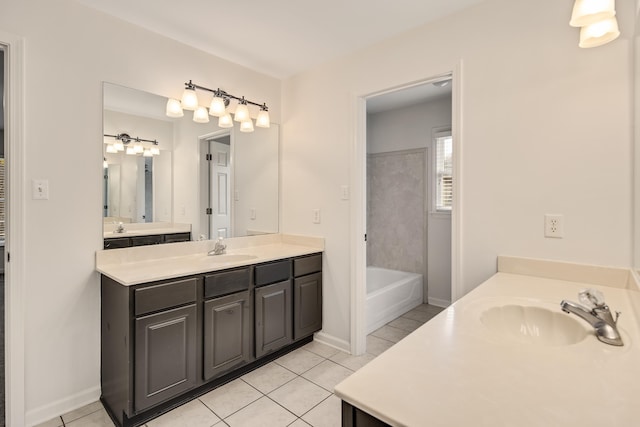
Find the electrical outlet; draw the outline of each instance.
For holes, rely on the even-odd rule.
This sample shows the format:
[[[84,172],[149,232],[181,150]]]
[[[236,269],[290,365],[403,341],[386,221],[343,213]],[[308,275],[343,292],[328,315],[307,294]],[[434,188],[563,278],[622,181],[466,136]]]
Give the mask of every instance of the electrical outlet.
[[[564,220],[563,215],[553,214],[545,214],[545,237],[556,238],[563,238],[564,234]]]
[[[321,222],[320,209],[315,209],[312,211],[313,215],[313,223],[318,224]]]

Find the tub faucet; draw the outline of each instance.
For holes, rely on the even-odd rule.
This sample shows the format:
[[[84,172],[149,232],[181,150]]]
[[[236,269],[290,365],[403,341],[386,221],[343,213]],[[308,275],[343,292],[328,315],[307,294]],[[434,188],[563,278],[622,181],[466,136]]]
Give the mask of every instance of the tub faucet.
[[[622,346],[623,342],[617,327],[617,323],[620,312],[616,312],[616,317],[614,319],[608,306],[607,306],[601,293],[590,288],[579,293],[580,300],[589,306],[589,307],[569,301],[563,300],[560,305],[562,310],[567,313],[573,313],[589,323],[595,330],[597,338],[604,343],[617,346]]]
[[[215,244],[214,249],[208,252],[208,255],[219,255],[224,254],[226,249],[226,245],[222,243],[224,238],[220,237],[219,237]]]

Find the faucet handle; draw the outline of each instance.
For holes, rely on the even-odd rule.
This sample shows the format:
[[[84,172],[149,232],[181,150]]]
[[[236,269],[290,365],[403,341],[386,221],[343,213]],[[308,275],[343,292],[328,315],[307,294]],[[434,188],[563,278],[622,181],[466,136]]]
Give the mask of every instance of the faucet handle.
[[[592,289],[582,290],[579,294],[579,301],[586,306],[591,309],[597,308],[601,308],[605,306],[605,299],[603,293],[598,290]]]

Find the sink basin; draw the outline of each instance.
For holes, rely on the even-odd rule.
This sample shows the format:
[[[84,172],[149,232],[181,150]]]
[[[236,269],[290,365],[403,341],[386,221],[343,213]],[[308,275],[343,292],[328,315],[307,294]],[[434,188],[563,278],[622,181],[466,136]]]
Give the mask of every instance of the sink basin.
[[[222,254],[220,255],[212,255],[207,257],[208,261],[214,263],[231,263],[247,261],[252,260],[257,258],[257,255],[241,254]]]
[[[553,311],[543,307],[513,304],[492,307],[482,312],[480,316],[481,323],[492,332],[510,340],[530,344],[550,346],[556,346],[576,344],[588,336],[589,332],[577,319],[558,311]]]

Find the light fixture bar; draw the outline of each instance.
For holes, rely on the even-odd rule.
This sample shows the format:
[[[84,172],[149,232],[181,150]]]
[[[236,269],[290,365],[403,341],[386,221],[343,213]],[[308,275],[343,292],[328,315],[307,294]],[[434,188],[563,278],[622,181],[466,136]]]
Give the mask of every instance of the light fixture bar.
[[[124,145],[128,144],[133,141],[134,142],[146,142],[151,143],[155,145],[159,145],[159,142],[157,140],[153,140],[145,139],[137,137],[132,137],[126,133],[121,133],[116,135],[104,134],[105,137],[112,137],[116,139],[116,140],[120,140]]]
[[[263,108],[267,112],[268,108],[265,103],[260,104],[249,100],[243,97],[238,97],[218,88],[216,89],[212,89],[202,86],[196,84],[189,80],[189,82],[185,84],[185,89],[189,89],[192,90],[197,89],[210,92],[216,96],[228,99],[232,99],[249,104]]]

